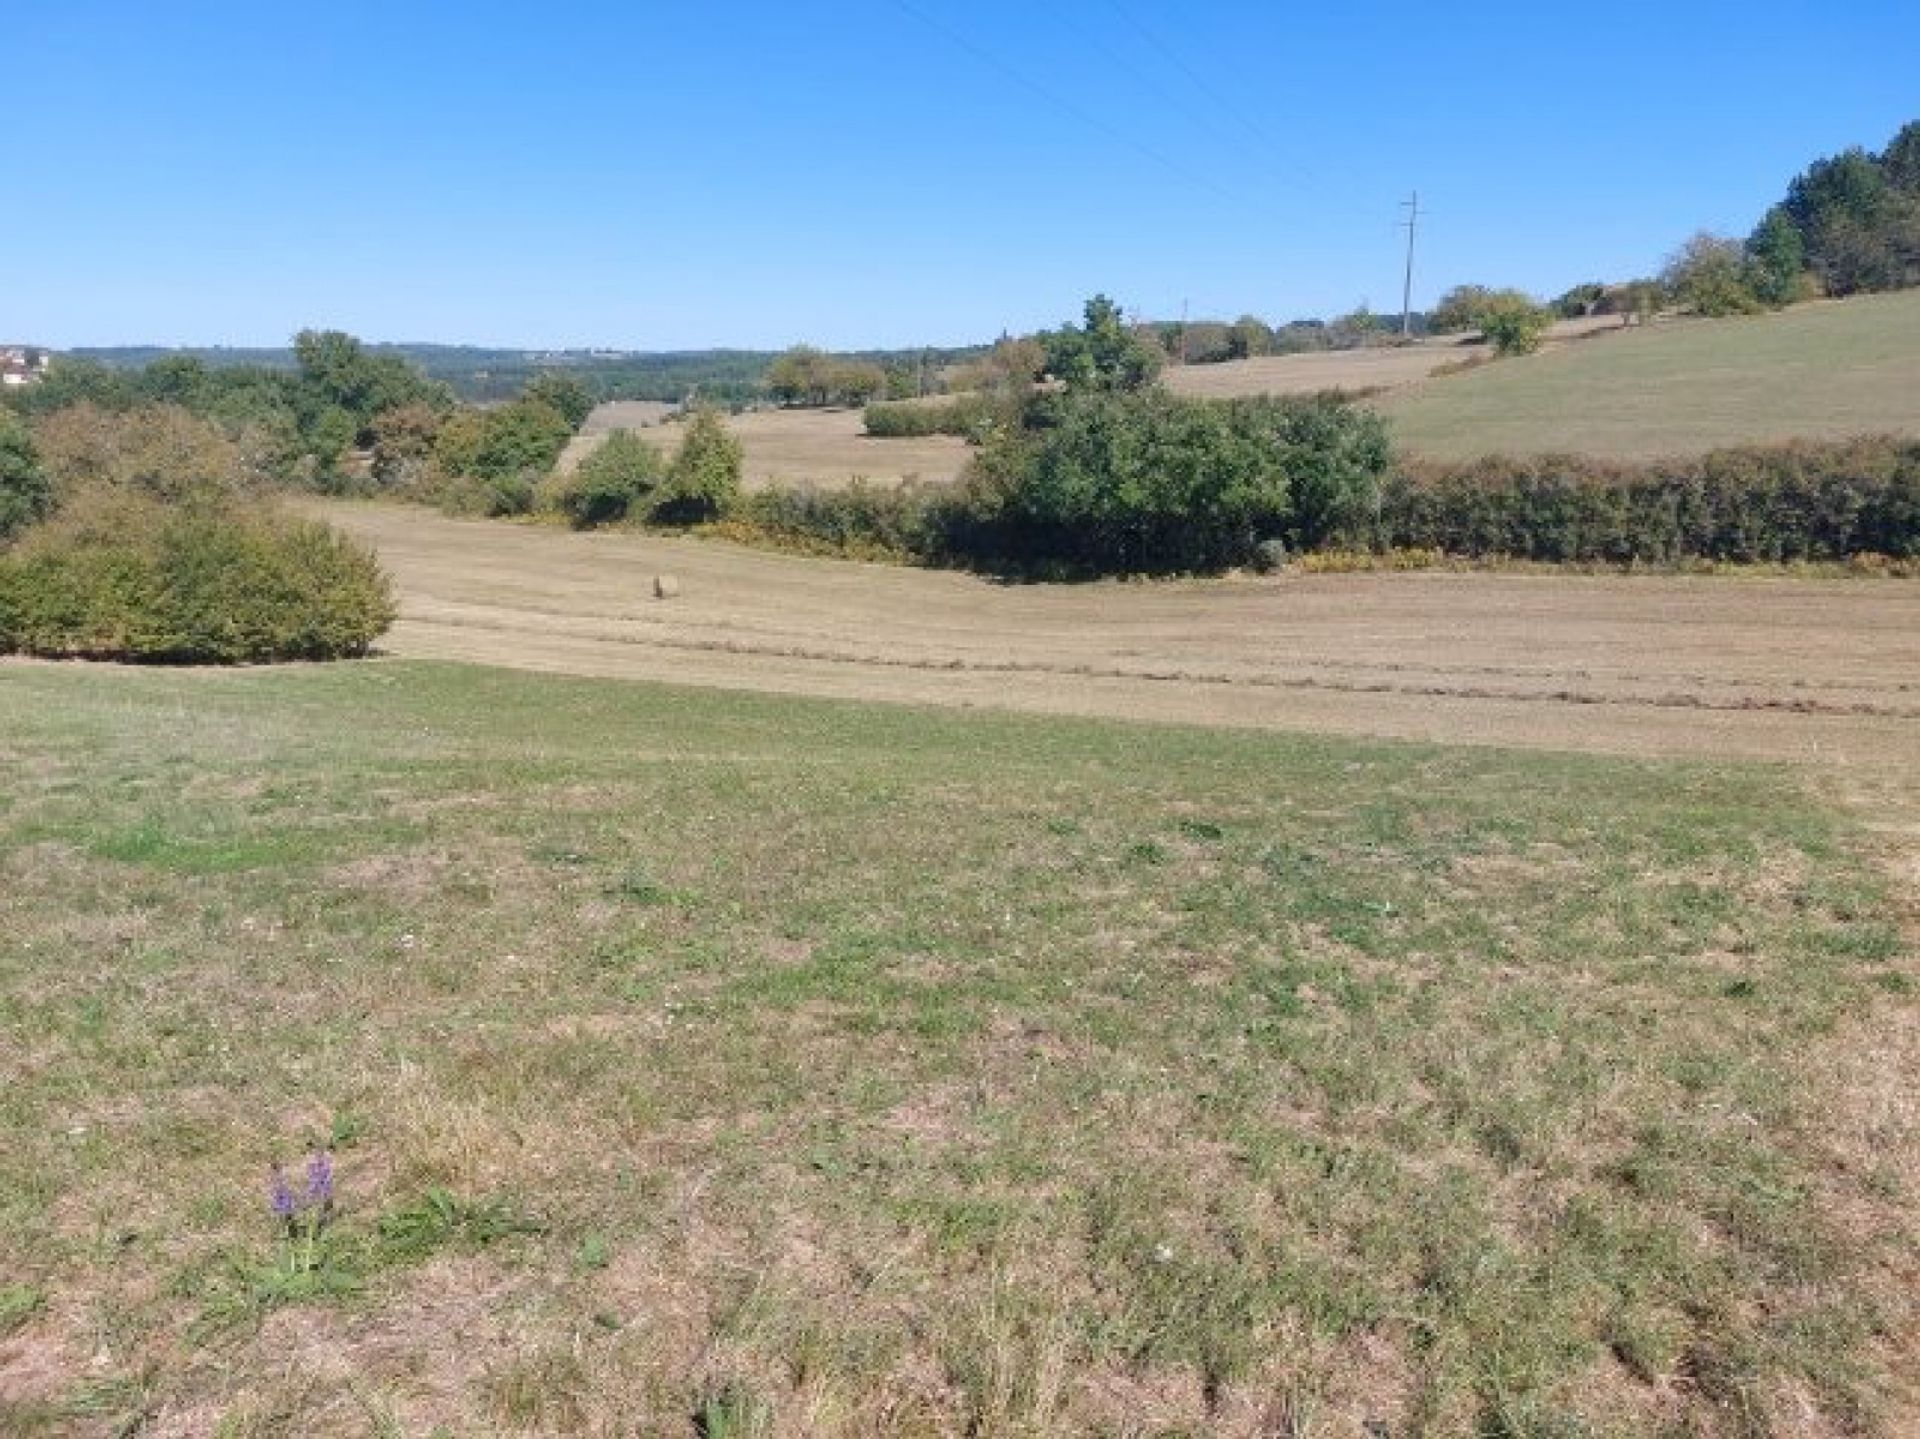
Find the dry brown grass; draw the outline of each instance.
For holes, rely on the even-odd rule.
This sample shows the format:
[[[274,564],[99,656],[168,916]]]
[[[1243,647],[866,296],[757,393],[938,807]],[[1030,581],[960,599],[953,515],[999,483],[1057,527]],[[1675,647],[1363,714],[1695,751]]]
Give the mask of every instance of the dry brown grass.
[[[889,485],[912,477],[928,483],[946,483],[958,478],[970,452],[965,440],[948,436],[876,439],[865,436],[863,412],[856,409],[783,409],[746,412],[726,417],[727,427],[744,445],[743,485],[749,490],[777,484],[839,487],[857,478]],[[560,460],[563,470],[577,465],[614,427],[638,428],[622,418],[623,406],[601,406]],[[677,450],[684,429],[670,422],[646,429],[643,436],[670,456]]]
[[[1920,584],[1902,580],[1828,580],[1475,573],[1307,575],[1152,584],[1003,585],[962,574],[767,554],[707,541],[503,526],[381,505],[330,505],[324,513],[377,548],[399,582],[403,619],[385,643],[396,654],[783,692],[1632,753],[1807,759],[1860,774],[1920,764]],[[669,606],[652,600],[651,577],[664,571],[679,577],[683,593]]]

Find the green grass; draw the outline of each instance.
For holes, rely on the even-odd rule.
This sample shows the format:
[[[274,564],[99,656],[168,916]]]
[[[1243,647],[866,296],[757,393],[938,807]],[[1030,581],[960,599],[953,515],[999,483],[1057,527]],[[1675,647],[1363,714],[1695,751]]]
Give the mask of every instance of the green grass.
[[[1848,1150],[1848,1037],[1916,1003],[1885,895],[1846,827],[1781,772],[835,705],[408,663],[210,674],[20,665],[0,670],[0,1432],[56,1433],[161,1420],[191,1432],[977,1433],[1409,1432],[1539,1435],[1877,1425],[1891,1333],[1912,1299],[1884,1280],[1909,1194],[1893,1147]],[[287,1250],[265,1213],[266,1167],[334,1142],[340,1209],[309,1264]]]
[[[1838,438],[1877,433],[1920,434],[1920,290],[1802,306],[1760,317],[1666,322],[1643,329],[1606,334],[1534,356],[1508,360],[1424,384],[1379,401],[1400,447],[1411,454],[1454,459],[1497,453],[1578,453],[1623,460],[1695,453],[1718,447],[1799,438]]]

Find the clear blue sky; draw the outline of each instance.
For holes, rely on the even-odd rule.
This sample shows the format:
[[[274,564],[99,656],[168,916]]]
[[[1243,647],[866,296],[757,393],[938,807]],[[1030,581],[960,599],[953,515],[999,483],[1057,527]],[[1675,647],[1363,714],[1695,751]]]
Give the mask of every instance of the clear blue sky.
[[[1272,320],[1400,304],[1399,202],[1416,187],[1429,210],[1417,259],[1415,305],[1460,281],[1518,285],[1548,295],[1582,279],[1644,274],[1698,227],[1743,234],[1808,159],[1857,143],[1877,148],[1920,110],[1920,3],[1358,4],[846,0],[839,4],[363,4],[64,3],[14,4],[0,27],[0,89],[9,119],[0,341],[276,344],[304,325],[343,327],[370,339],[645,348],[953,343],[1059,323],[1096,289],[1149,316],[1256,313]]]

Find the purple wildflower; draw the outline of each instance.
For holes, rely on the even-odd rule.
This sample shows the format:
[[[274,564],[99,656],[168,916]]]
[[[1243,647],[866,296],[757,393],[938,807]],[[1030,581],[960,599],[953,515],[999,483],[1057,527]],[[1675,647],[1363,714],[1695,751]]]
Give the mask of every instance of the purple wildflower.
[[[322,1208],[329,1206],[333,1200],[334,1174],[330,1153],[323,1148],[311,1153],[307,1167],[305,1204]]]
[[[269,1200],[272,1213],[278,1220],[291,1221],[298,1207],[295,1195],[281,1166],[276,1163],[270,1166],[270,1179]]]

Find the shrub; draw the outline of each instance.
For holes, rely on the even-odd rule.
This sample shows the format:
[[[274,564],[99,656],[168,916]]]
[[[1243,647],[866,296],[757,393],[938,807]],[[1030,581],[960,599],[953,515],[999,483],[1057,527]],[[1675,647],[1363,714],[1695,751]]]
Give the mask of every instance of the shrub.
[[[463,410],[451,415],[440,428],[433,445],[433,465],[442,478],[468,477],[492,480],[544,475],[551,469],[573,432],[564,415],[540,400],[520,400],[488,410]]]
[[[422,402],[392,408],[376,417],[372,424],[373,442],[372,475],[377,484],[386,489],[407,489],[419,484],[426,476],[445,417],[440,411]]]
[[[1537,349],[1553,321],[1553,313],[1520,291],[1504,290],[1487,296],[1477,312],[1476,323],[1487,341],[1501,354],[1527,354]]]
[[[39,655],[156,662],[225,663],[328,659],[363,654],[395,617],[389,585],[371,552],[321,523],[204,502],[166,507],[138,494],[101,491],[86,495],[28,534],[0,563],[0,648]]]
[[[1737,241],[1702,232],[1695,235],[1669,260],[1662,277],[1664,285],[1677,300],[1702,316],[1719,317],[1757,313],[1764,308],[1751,287],[1754,275],[1745,246]]]
[[[436,505],[446,514],[457,517],[507,518],[529,514],[534,509],[539,496],[539,489],[532,475],[512,474],[493,478],[466,476],[432,479],[418,491],[421,497]]]
[[[543,370],[523,387],[521,398],[526,401],[543,403],[562,416],[572,431],[577,432],[595,407],[595,401],[591,392],[578,376],[563,371]]]
[[[970,393],[939,401],[908,400],[869,404],[863,413],[866,434],[880,439],[950,435],[981,443],[997,428],[1013,423],[1018,413],[1015,404],[986,393]]]
[[[663,478],[664,468],[660,453],[633,431],[615,430],[569,474],[549,480],[543,496],[545,505],[565,515],[576,528],[584,529],[617,522],[646,511]]]
[[[218,424],[197,417],[175,404],[150,405],[117,412],[84,401],[42,417],[34,427],[33,440],[59,501],[84,488],[103,486],[136,490],[162,500],[229,498],[246,488],[251,476],[246,457]]]
[[[26,427],[11,414],[0,410],[0,545],[4,545],[13,534],[41,517],[51,505],[51,486]]]
[[[652,503],[651,517],[664,523],[685,524],[711,519],[736,500],[740,492],[744,455],[742,444],[728,429],[719,413],[707,407],[695,412],[667,474]]]
[[[1920,441],[1881,439],[1729,449],[1680,460],[1621,466],[1573,456],[1490,458],[1460,465],[1408,464],[1396,473],[1385,490],[1372,541],[1377,548],[1431,548],[1462,556],[1515,558],[1554,562],[1667,562],[1688,558],[1733,561],[1843,560],[1869,552],[1899,559],[1920,556]]]
[[[1082,326],[1068,325],[1039,337],[1045,352],[1047,371],[1073,392],[1134,392],[1152,384],[1164,364],[1165,352],[1126,324],[1123,310],[1105,295],[1095,295],[1084,305]]]
[[[1212,571],[1253,561],[1263,540],[1281,538],[1293,549],[1308,549],[1368,512],[1388,458],[1384,424],[1378,417],[1331,398],[1204,401],[1147,393],[1044,396],[1029,405],[1028,427],[987,444],[970,468],[950,546],[975,561],[1093,573]]]
[[[947,518],[954,501],[949,490],[927,490],[910,483],[896,486],[877,486],[857,479],[845,488],[766,488],[741,497],[712,530],[719,535],[808,553],[859,559],[932,560],[945,555]]]

